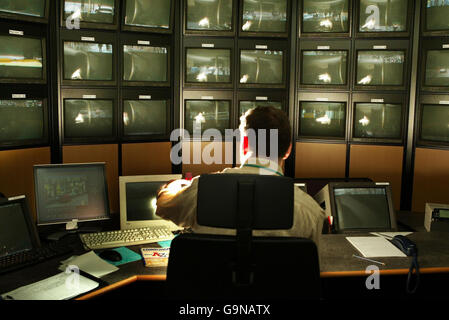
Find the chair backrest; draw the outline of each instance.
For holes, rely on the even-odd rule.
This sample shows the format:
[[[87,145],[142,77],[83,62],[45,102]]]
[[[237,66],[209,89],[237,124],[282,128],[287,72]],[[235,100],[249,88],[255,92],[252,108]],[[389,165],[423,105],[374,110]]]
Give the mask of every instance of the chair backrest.
[[[317,248],[313,241],[299,238],[273,237],[252,237],[252,229],[290,229],[293,222],[294,185],[292,179],[284,177],[230,174],[200,176],[198,192],[197,218],[199,225],[236,229],[236,236],[229,236],[198,234],[181,234],[172,241],[167,276],[167,295],[172,298],[227,299],[243,298],[296,299],[300,298],[313,299],[320,297],[320,280]]]

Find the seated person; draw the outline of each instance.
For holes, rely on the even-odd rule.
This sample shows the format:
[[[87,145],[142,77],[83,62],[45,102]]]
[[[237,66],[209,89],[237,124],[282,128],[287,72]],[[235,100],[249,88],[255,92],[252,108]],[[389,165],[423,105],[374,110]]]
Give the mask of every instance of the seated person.
[[[234,174],[278,175],[283,176],[283,168],[285,160],[289,157],[292,148],[291,137],[291,127],[287,115],[282,111],[272,107],[259,107],[248,111],[241,117],[240,133],[242,140],[258,139],[257,133],[251,136],[248,132],[256,132],[260,129],[266,129],[267,144],[265,150],[271,150],[269,146],[270,140],[270,129],[278,129],[277,153],[280,157],[266,157],[257,156],[257,141],[249,141],[248,146],[241,142],[242,165],[238,168],[231,168],[225,169],[220,173]],[[178,180],[170,183],[163,187],[158,195],[156,214],[162,218],[169,220],[182,227],[191,228],[193,232],[207,234],[235,235],[237,231],[227,229],[206,227],[198,225],[196,217],[198,184],[200,177],[196,177],[190,182],[183,180]],[[286,236],[307,238],[312,240],[318,245],[325,217],[325,213],[315,200],[299,188],[295,188],[294,195],[294,219],[292,228],[287,230],[254,230],[254,236]]]

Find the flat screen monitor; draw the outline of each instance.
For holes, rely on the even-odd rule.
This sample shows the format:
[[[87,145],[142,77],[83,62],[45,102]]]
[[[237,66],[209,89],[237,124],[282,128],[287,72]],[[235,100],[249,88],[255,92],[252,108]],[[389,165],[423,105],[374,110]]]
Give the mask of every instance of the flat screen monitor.
[[[229,49],[194,48],[188,48],[186,54],[186,83],[232,83],[231,74],[231,50]]]
[[[302,19],[302,33],[345,33],[349,32],[349,21],[348,0],[336,0],[332,1],[324,0],[303,0]]]
[[[323,138],[327,137],[336,138],[344,138],[346,130],[346,103],[342,102],[301,102],[300,113],[300,125],[299,132],[300,136],[311,137],[319,137]]]
[[[257,108],[258,107],[273,107],[277,109],[282,110],[283,108],[282,102],[278,101],[240,101],[240,113],[241,115],[245,114],[248,110]]]
[[[124,59],[124,67],[123,80],[133,82],[145,82],[164,83],[168,81],[168,49],[164,47],[142,46],[130,45],[123,45]]]
[[[154,135],[166,135],[168,131],[167,122],[169,106],[169,102],[166,100],[125,100],[124,103],[123,119],[124,129],[124,135],[129,136]]]
[[[230,120],[231,102],[226,100],[185,100],[185,124],[184,126],[191,136],[194,134],[194,130],[202,133],[208,129],[215,129],[224,134],[226,129],[230,129]]]
[[[0,145],[5,144],[15,144],[13,145],[44,142],[46,139],[46,131],[44,127],[46,122],[44,118],[44,100],[20,100],[14,99],[12,100],[0,100]]]
[[[284,76],[284,51],[260,50],[240,50],[240,84],[274,84],[279,85],[283,84]]]
[[[42,80],[45,78],[44,57],[44,41],[41,39],[11,36],[0,36],[0,80],[7,79],[14,79],[25,82],[28,80]]]
[[[426,104],[422,106],[421,132],[420,136],[421,140],[432,141],[436,142],[449,143],[449,105]]]
[[[317,50],[318,51],[308,50],[304,50],[302,53],[301,84],[308,85],[345,85],[347,82],[347,62],[348,51],[343,51]]]
[[[243,0],[243,6],[241,31],[253,33],[253,32],[260,33],[283,33],[287,32],[288,24],[288,0]]]
[[[116,10],[115,5],[115,0],[64,0],[64,22],[70,17],[72,19],[79,19],[80,22],[90,23],[109,24],[113,24]]]
[[[125,26],[138,28],[142,28],[166,30],[170,30],[171,12],[172,0],[125,0],[125,15],[124,22]]]
[[[354,126],[354,138],[397,139],[401,139],[402,129],[402,104],[390,104],[368,103],[355,103]]]
[[[14,14],[28,16],[33,17],[44,18],[46,10],[46,0],[36,0],[32,1],[26,0],[0,0],[0,13]]]
[[[449,50],[428,50],[426,58],[425,75],[425,86],[448,87],[449,85]]]
[[[193,31],[233,31],[233,4],[234,0],[192,0],[187,2],[186,7],[186,30]]]
[[[400,86],[404,85],[404,75],[405,55],[405,51],[362,50],[357,52],[357,85],[364,86]]]
[[[447,1],[439,0],[427,0],[426,3],[425,13],[426,17],[425,21],[426,21],[425,29],[428,31],[445,31],[449,30],[449,22],[448,18],[449,14],[449,4]]]
[[[109,137],[113,136],[113,128],[114,110],[113,101],[111,100],[66,99],[64,102],[64,138]]]
[[[156,225],[167,227],[173,231],[182,229],[171,222],[163,219],[156,215],[157,205],[157,195],[161,188],[167,183],[173,180],[181,179],[183,175],[151,175],[147,176],[122,176],[119,178],[120,200],[120,210],[121,230],[140,228],[151,227]]]
[[[37,219],[38,225],[62,224],[77,220],[81,222],[86,221],[92,221],[109,219],[110,215],[105,170],[105,163],[91,163],[89,164],[70,164],[48,165],[40,165],[34,166],[34,173]]]
[[[359,32],[367,33],[372,32],[406,32],[407,30],[408,7],[410,0],[360,0],[359,17]]]
[[[85,81],[110,81],[114,80],[113,71],[113,45],[104,43],[94,43],[78,42],[64,41],[64,80]]]

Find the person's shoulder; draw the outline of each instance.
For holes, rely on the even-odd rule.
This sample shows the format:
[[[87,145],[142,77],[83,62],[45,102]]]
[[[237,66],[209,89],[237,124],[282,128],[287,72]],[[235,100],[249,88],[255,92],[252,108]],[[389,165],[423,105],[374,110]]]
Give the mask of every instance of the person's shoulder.
[[[298,210],[310,213],[311,214],[322,217],[324,219],[326,215],[324,211],[318,204],[311,196],[300,189],[299,188],[295,188],[295,194],[294,192],[295,202],[295,210]]]

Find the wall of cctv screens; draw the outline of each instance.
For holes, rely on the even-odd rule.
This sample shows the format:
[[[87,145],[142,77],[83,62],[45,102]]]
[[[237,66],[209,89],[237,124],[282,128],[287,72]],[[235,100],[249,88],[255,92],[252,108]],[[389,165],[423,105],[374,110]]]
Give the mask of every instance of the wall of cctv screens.
[[[48,80],[49,69],[47,65],[48,50],[57,48],[60,95],[58,105],[63,129],[61,138],[64,143],[93,143],[105,141],[167,140],[171,130],[179,125],[189,130],[201,123],[203,129],[214,126],[218,129],[235,128],[242,113],[256,105],[272,105],[288,112],[295,126],[295,135],[297,140],[327,140],[395,144],[403,144],[406,135],[411,77],[413,22],[414,9],[421,10],[421,44],[419,70],[416,132],[418,144],[448,145],[449,116],[445,94],[449,93],[449,42],[446,38],[449,26],[444,14],[449,8],[449,1],[421,1],[420,9],[409,0],[337,0],[333,1],[251,0],[187,0],[183,1],[151,0],[62,0],[57,3],[58,18],[52,20],[48,13],[55,3],[48,1],[0,0],[0,82],[9,86],[17,83],[32,86],[43,86],[50,93],[55,90]],[[45,102],[18,91],[16,99],[6,96],[1,99],[0,110],[3,119],[17,118],[32,123],[33,130],[24,138],[12,133],[17,129],[1,126],[5,137],[0,143],[2,147],[47,142],[48,133],[48,109],[55,104],[44,94]],[[59,25],[57,45],[49,45],[53,20]],[[223,90],[230,93],[230,99],[215,99],[211,92]],[[198,93],[199,99],[185,99],[191,92]],[[298,91],[294,96],[288,94],[292,86]],[[29,109],[29,118],[19,116]],[[292,52],[292,43],[296,43],[296,52]],[[100,99],[105,91],[108,98]],[[432,101],[437,93],[440,100]],[[175,64],[175,57],[179,57],[179,64]],[[124,98],[130,91],[132,97]]]

